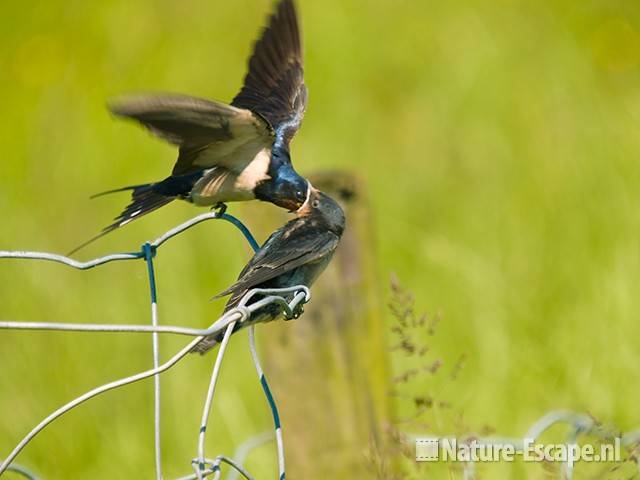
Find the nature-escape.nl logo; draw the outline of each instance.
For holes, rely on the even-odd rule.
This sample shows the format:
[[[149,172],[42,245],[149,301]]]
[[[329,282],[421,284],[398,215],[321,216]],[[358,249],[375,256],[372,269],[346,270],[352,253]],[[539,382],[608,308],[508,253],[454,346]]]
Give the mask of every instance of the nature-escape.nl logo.
[[[473,439],[463,441],[453,438],[417,438],[416,443],[416,461],[434,462],[439,461],[462,462],[511,462],[520,456],[524,462],[575,462],[579,461],[590,462],[620,462],[620,438],[614,438],[611,443],[593,444],[585,443],[580,445],[568,443],[550,444],[536,443],[535,439],[524,439],[521,445],[514,445],[513,443],[483,442]]]

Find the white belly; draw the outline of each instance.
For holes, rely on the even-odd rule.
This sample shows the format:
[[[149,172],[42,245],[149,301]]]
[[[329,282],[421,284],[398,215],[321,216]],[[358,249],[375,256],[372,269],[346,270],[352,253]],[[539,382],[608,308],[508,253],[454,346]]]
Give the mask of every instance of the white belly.
[[[191,193],[191,199],[195,205],[209,206],[221,202],[245,201],[254,199],[253,189],[259,182],[268,178],[267,172],[270,159],[270,150],[265,148],[261,150],[245,168],[237,174],[223,167],[215,167],[207,171],[204,175],[194,186]]]

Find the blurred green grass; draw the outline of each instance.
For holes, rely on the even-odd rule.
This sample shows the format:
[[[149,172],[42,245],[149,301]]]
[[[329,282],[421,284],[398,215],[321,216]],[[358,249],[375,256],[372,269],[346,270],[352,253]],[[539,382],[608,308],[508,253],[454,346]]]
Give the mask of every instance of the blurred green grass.
[[[300,0],[310,101],[305,123],[293,146],[294,161],[301,172],[330,167],[357,168],[370,186],[375,212],[375,238],[382,283],[392,269],[416,295],[418,307],[444,315],[437,346],[445,360],[466,352],[467,365],[449,392],[470,425],[490,425],[505,436],[522,433],[535,418],[556,407],[585,411],[627,430],[640,425],[637,407],[640,355],[637,347],[640,268],[638,249],[640,165],[640,3],[627,1],[539,2],[510,0],[434,2],[349,0],[318,2]],[[0,3],[0,140],[2,147],[0,194],[4,228],[0,248],[65,252],[102,228],[127,201],[123,195],[88,202],[90,193],[161,178],[169,171],[176,153],[132,124],[112,120],[103,105],[109,96],[142,90],[177,91],[228,101],[239,88],[250,46],[271,5],[267,0],[197,1],[9,2]],[[137,336],[3,332],[0,336],[0,452],[8,452],[29,427],[57,406],[92,386],[149,366],[150,339]],[[152,470],[151,389],[148,383],[104,395],[46,430],[18,459],[52,478],[147,478]],[[143,265],[113,265],[82,274],[49,264],[2,262],[1,319],[139,323],[147,319],[147,287]],[[222,307],[206,300],[233,280],[249,254],[237,233],[222,225],[206,225],[174,241],[158,258],[161,322],[205,326]],[[213,359],[190,358],[165,377],[164,424],[166,474],[173,477],[189,471],[206,375]],[[211,438],[226,452],[251,433],[269,428],[269,418],[242,341],[237,342],[225,364]],[[130,250],[199,211],[186,204],[174,204],[94,244],[78,255],[85,258],[118,250]],[[273,456],[267,447],[252,457],[256,471],[273,471]],[[240,209],[249,227],[265,205]],[[180,343],[164,337],[163,352]]]

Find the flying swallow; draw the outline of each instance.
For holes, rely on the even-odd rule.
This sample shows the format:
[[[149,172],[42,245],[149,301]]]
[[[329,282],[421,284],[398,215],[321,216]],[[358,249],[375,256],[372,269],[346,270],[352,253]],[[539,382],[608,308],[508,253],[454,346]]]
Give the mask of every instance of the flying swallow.
[[[323,271],[331,259],[338,245],[345,226],[345,218],[342,208],[329,196],[309,186],[307,199],[301,208],[296,211],[296,217],[272,234],[243,269],[235,283],[214,298],[232,295],[224,308],[226,312],[237,306],[246,293],[251,289],[258,288],[274,289],[303,285],[309,287]],[[247,325],[274,320],[282,315],[282,306],[270,304],[252,313],[250,318],[237,325],[236,329],[243,328]],[[193,352],[205,353],[221,341],[224,334],[220,333],[206,338],[194,347]],[[256,295],[250,300],[250,304],[259,300],[265,296]]]
[[[301,207],[307,195],[307,181],[296,172],[292,166],[289,144],[302,122],[307,102],[307,92],[303,76],[303,56],[297,16],[293,0],[280,0],[259,40],[255,44],[242,88],[229,105],[224,103],[181,95],[137,95],[121,97],[109,105],[113,114],[139,122],[157,136],[178,146],[179,154],[171,175],[162,181],[126,187],[96,195],[132,190],[130,203],[114,221],[88,243],[176,199],[182,199],[197,205],[225,208],[225,203],[256,199],[269,202],[292,211]]]

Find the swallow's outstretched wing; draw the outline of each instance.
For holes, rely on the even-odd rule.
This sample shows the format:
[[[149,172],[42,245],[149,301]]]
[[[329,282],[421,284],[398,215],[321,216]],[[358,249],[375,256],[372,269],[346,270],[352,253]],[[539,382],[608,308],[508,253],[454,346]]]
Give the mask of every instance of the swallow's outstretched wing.
[[[303,118],[307,102],[307,92],[303,75],[303,57],[301,41],[294,0],[282,0],[278,5],[261,37],[255,44],[253,54],[249,61],[249,69],[242,88],[233,100],[232,105],[249,110],[258,114],[267,121],[279,137],[287,144],[299,128]]]
[[[305,228],[291,229],[291,223],[301,222],[301,219],[295,219],[281,229],[274,233],[248,263],[239,275],[237,282],[219,294],[215,298],[232,295],[227,305],[227,309],[231,308],[236,305],[248,290],[259,287],[265,283],[300,266],[323,260],[335,250],[339,242],[339,237],[330,231]]]
[[[300,126],[306,106],[307,92],[304,82],[302,50],[296,13],[293,0],[281,0],[262,36],[255,45],[243,87],[230,105],[183,95],[132,95],[114,99],[109,106],[115,115],[133,119],[144,125],[153,133],[179,147],[179,156],[172,175],[180,175],[215,166],[221,166],[236,172],[241,171],[262,148],[270,147],[276,138],[287,145]]]
[[[159,94],[157,95],[134,95],[119,97],[110,102],[109,108],[115,115],[130,118],[138,121],[159,137],[179,146],[179,156],[172,173],[178,175],[215,166],[221,166],[234,170],[241,170],[253,157],[249,155],[239,155],[235,154],[245,146],[251,144],[256,151],[272,142],[272,132],[267,123],[247,109],[239,108],[222,103],[183,95]]]

